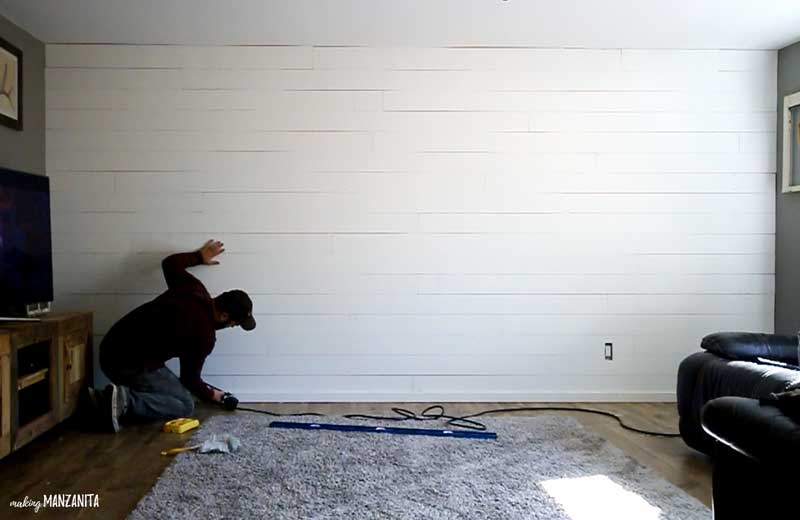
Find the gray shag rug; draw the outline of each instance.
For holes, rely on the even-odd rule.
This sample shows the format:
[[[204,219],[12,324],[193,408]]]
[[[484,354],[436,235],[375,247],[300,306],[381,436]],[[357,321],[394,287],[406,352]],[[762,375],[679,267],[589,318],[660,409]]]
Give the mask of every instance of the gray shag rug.
[[[701,503],[632,459],[599,436],[583,428],[576,419],[561,416],[509,417],[486,419],[489,430],[498,432],[498,440],[455,439],[421,436],[276,429],[267,428],[272,418],[259,414],[239,413],[210,418],[188,443],[195,444],[213,434],[230,433],[242,440],[242,447],[236,454],[183,453],[167,468],[149,494],[142,499],[128,518],[136,520],[174,518],[366,519],[379,518],[408,519],[605,519],[623,520],[710,519],[710,511]],[[378,423],[329,417],[318,422],[369,425]]]

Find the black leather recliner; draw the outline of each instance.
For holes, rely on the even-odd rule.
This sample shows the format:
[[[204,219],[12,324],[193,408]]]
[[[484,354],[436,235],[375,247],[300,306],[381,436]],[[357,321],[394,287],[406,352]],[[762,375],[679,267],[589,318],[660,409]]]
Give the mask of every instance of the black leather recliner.
[[[690,355],[681,362],[678,372],[677,393],[680,432],[687,445],[709,455],[713,454],[715,440],[701,427],[701,413],[706,404],[716,398],[732,396],[759,399],[773,393],[783,392],[793,384],[800,383],[800,368],[798,364],[798,337],[767,334],[727,332],[708,335],[702,341],[701,346],[705,351]]]
[[[759,400],[737,397],[723,397],[711,401],[704,407],[702,421],[703,429],[717,440],[713,461],[712,488],[713,516],[714,520],[741,519],[763,519],[796,518],[799,513],[797,504],[794,500],[797,492],[797,471],[800,466],[800,416],[785,413],[777,404],[760,403]]]
[[[771,396],[800,386],[797,337],[747,333],[717,333],[704,338],[701,345],[705,351],[690,355],[680,364],[678,376],[678,404],[681,434],[687,445],[713,456],[713,510],[715,519],[777,518],[797,514],[798,508],[792,499],[797,488],[796,474],[800,464],[800,400],[795,400],[787,406],[787,401],[773,401]]]

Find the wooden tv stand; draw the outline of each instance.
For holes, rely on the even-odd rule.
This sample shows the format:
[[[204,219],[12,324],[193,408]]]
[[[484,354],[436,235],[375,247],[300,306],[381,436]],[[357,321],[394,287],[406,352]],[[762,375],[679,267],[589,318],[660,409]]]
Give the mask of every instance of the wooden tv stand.
[[[55,313],[43,316],[39,322],[0,322],[0,458],[17,449],[70,416],[76,409],[81,388],[92,381],[92,313]]]

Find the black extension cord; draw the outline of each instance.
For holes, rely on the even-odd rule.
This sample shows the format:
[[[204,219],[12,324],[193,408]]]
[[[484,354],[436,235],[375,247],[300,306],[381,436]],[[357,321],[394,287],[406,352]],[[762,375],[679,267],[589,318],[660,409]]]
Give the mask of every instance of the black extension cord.
[[[548,406],[544,407],[521,407],[490,409],[472,414],[460,416],[452,416],[445,413],[445,408],[441,405],[431,405],[418,414],[406,409],[395,407],[391,409],[397,416],[380,416],[361,414],[347,414],[342,417],[352,419],[365,419],[387,421],[433,421],[446,420],[446,424],[451,427],[477,431],[483,431],[487,429],[485,425],[472,419],[481,416],[500,413],[510,413],[528,411],[561,411],[590,413],[610,417],[616,420],[623,429],[642,434],[663,437],[679,437],[680,433],[655,432],[626,425],[619,416],[611,412],[588,408],[577,408]],[[277,417],[297,417],[308,416],[325,417],[325,414],[313,412],[299,413],[276,413],[264,410],[239,406],[237,409]]]

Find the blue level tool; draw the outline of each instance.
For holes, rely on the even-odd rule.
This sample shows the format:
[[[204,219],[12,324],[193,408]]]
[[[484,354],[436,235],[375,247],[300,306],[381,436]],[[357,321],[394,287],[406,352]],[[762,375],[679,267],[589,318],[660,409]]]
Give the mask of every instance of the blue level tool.
[[[454,430],[446,430],[373,426],[346,425],[338,424],[312,423],[292,422],[274,421],[269,424],[270,428],[298,429],[309,430],[324,430],[346,432],[381,433],[407,435],[420,435],[442,437],[460,438],[481,439],[496,439],[498,435],[494,432]]]

